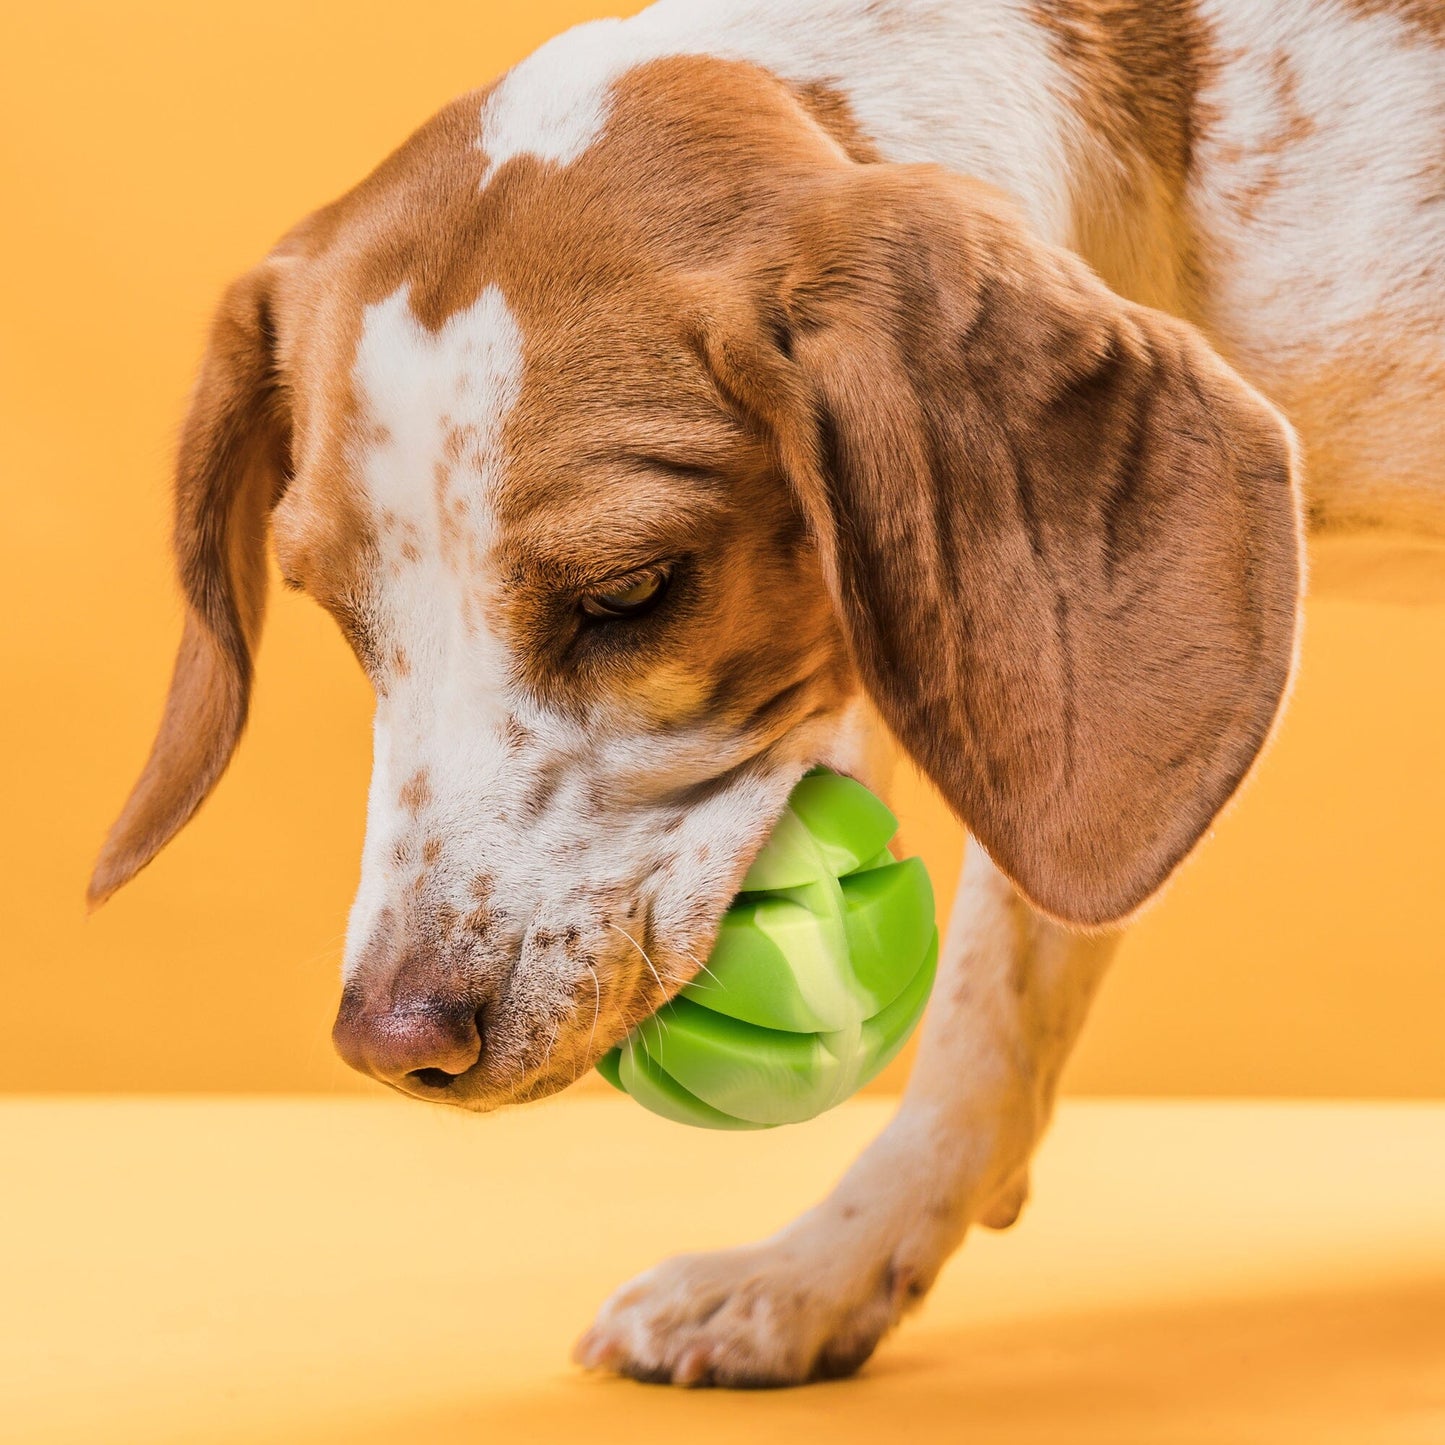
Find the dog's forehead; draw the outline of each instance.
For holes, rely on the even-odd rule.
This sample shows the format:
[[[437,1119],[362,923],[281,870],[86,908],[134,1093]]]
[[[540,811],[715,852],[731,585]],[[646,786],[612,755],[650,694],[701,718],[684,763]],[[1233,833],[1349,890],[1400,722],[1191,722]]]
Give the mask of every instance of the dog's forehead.
[[[631,297],[626,324],[530,317],[513,306],[495,280],[434,328],[417,315],[407,283],[364,309],[349,384],[344,470],[369,522],[384,581],[416,580],[421,562],[469,588],[468,609],[488,605],[530,565],[606,563],[609,554],[625,551],[628,537],[654,534],[668,515],[697,517],[666,468],[718,465],[747,441],[736,420],[723,409],[700,361],[671,333],[666,315],[640,315],[652,308],[644,296]]]
[[[427,328],[415,314],[406,284],[364,310],[352,376],[359,423],[352,468],[384,530],[402,533],[401,547],[423,548],[446,559],[465,548],[475,571],[495,526],[494,493],[503,466],[502,432],[521,391],[523,356],[522,332],[498,285],[489,283],[469,306],[451,315],[438,329]]]
[[[811,123],[798,97],[754,67],[698,57],[674,57],[606,73],[606,122],[584,152],[567,161],[514,144],[518,133],[500,121],[493,153],[488,109],[509,81],[442,111],[365,182],[303,227],[309,262],[296,270],[300,317],[296,476],[277,518],[276,541],[300,578],[320,592],[358,591],[380,563],[386,585],[420,553],[454,576],[482,577],[516,503],[576,494],[583,452],[626,451],[629,438],[699,435],[717,422],[717,397],[689,340],[686,315],[727,257],[778,235],[774,207],[801,171],[839,158],[837,142]],[[591,93],[585,76],[568,93]]]

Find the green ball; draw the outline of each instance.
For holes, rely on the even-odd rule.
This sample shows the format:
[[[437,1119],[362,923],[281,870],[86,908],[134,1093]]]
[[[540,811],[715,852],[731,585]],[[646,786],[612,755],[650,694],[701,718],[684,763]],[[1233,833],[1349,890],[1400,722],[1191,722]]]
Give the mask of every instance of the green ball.
[[[801,780],[727,912],[706,970],[596,1065],[605,1078],[652,1111],[677,1122],[722,1129],[764,1128],[811,1119],[851,1095],[892,1060],[922,1016],[935,976],[938,947],[931,882],[920,859],[895,860],[887,846],[898,824],[879,798],[852,779],[816,769]]]

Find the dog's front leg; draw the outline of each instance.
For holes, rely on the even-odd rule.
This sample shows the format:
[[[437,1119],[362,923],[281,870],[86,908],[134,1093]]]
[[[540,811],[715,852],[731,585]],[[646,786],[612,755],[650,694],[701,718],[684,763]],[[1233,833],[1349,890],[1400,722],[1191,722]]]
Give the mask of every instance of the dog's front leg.
[[[848,1373],[864,1362],[884,1333],[923,1296],[972,1223],[1003,1228],[1017,1216],[1026,1194],[1028,1159],[1047,1122],[1060,1072],[1119,935],[1071,933],[1029,909],[978,847],[971,845],[914,1073],[898,1114],[823,1202],[766,1241],[732,1250],[672,1258],[628,1284],[610,1298],[576,1348],[579,1361],[649,1380],[741,1386],[787,1384]]]

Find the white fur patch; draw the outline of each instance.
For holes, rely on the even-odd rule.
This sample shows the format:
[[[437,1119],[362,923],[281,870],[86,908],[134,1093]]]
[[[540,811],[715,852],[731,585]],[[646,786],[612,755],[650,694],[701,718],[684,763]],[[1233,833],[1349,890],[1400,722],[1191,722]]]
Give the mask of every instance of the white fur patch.
[[[888,159],[903,162],[936,162],[1011,191],[1046,240],[1067,235],[1069,202],[1067,179],[1070,135],[1078,120],[1057,99],[1063,88],[1046,34],[1019,0],[898,0],[885,6],[857,0],[661,0],[630,20],[597,20],[561,34],[521,62],[497,85],[483,105],[478,143],[489,159],[483,185],[509,160],[525,154],[563,167],[579,158],[604,133],[614,82],[632,68],[666,56],[701,55],[756,64],[795,84],[822,83],[846,97],[858,122]]]
[[[406,656],[406,674],[378,704],[363,877],[350,922],[353,944],[365,940],[389,893],[389,850],[409,825],[398,798],[403,784],[458,740],[458,751],[481,778],[495,775],[502,752],[499,732],[507,711],[508,657],[477,599],[485,579],[478,564],[490,553],[496,530],[495,495],[502,471],[501,438],[504,424],[521,391],[523,335],[498,286],[489,284],[472,304],[431,332],[417,320],[406,285],[366,310],[353,370],[354,390],[368,422],[367,440],[354,461],[374,510],[384,582],[379,631]],[[460,455],[448,457],[450,437],[461,437]]]
[[[1360,324],[1425,306],[1439,315],[1441,237],[1445,207],[1439,188],[1445,148],[1445,54],[1389,14],[1361,15],[1315,0],[1250,5],[1234,0],[1201,0],[1200,13],[1226,61],[1199,99],[1212,118],[1197,146],[1194,203],[1211,243],[1211,272],[1221,327],[1250,360],[1282,351],[1327,353],[1349,345]]]
[[[1223,352],[1302,427],[1309,456],[1308,489],[1318,528],[1330,531],[1412,526],[1445,534],[1445,480],[1439,461],[1445,441],[1445,189],[1445,51],[1389,13],[1361,14],[1328,0],[1281,0],[1269,5],[1203,0],[1202,13],[1225,60],[1199,100],[1210,119],[1196,149],[1196,183],[1190,195],[1207,286],[1205,324]]]
[[[447,430],[453,427],[468,428],[471,439],[464,477],[457,480],[457,491],[466,504],[469,527],[482,542],[494,526],[490,506],[502,426],[521,392],[522,334],[498,286],[488,285],[469,308],[451,315],[437,332],[428,331],[414,315],[407,285],[366,309],[353,375],[357,393],[380,437],[360,459],[367,492],[378,511],[387,510],[419,527],[430,543],[440,541],[441,521],[433,485],[436,466],[443,463]]]

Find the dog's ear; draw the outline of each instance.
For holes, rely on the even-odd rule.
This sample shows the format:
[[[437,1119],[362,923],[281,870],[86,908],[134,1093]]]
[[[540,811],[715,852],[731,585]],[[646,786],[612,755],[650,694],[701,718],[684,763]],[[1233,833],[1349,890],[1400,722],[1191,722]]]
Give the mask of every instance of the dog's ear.
[[[1074,256],[1035,242],[1007,202],[987,187],[930,167],[849,167],[811,200],[791,242],[775,343],[786,359],[779,438],[785,465],[810,524],[858,672],[892,730],[1022,894],[1046,913],[1073,925],[1100,926],[1129,915],[1163,883],[1235,790],[1270,732],[1291,676],[1302,568],[1294,437],[1279,413],[1226,366],[1190,326],[1119,299]]]
[[[160,726],[145,767],[100,853],[87,894],[92,905],[99,904],[149,862],[193,814],[225,770],[246,721],[252,673],[252,654],[262,622],[266,576],[265,543],[269,514],[284,487],[289,468],[290,414],[276,364],[272,296],[279,263],[269,261],[231,284],[218,308],[180,442],[175,485],[175,550],[186,607],[184,629]]]

